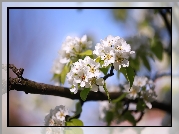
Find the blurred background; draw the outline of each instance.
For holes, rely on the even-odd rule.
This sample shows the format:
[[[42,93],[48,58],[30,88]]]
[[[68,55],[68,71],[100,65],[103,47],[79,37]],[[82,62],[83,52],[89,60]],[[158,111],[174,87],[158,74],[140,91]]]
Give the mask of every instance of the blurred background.
[[[162,46],[162,60],[160,57],[154,56],[155,62],[150,57],[146,57],[149,65],[148,67],[143,60],[140,60],[140,67],[134,66],[137,71],[137,75],[145,75],[151,78],[158,74],[165,72],[171,73],[171,55],[172,57],[172,73],[173,77],[172,82],[172,100],[177,101],[179,93],[177,88],[179,77],[179,69],[178,71],[179,59],[177,58],[179,51],[179,47],[177,46],[178,38],[179,22],[178,18],[179,8],[179,3],[158,3],[157,5],[154,3],[149,3],[145,5],[140,3],[125,3],[117,5],[119,3],[111,3],[107,6],[173,6],[172,27],[172,54],[170,41],[171,37],[161,13],[157,10],[151,9],[73,9],[11,9],[9,12],[9,63],[15,64],[17,68],[23,68],[25,69],[23,77],[38,82],[50,84],[55,84],[51,79],[53,75],[51,71],[54,60],[58,57],[58,52],[61,48],[61,44],[65,40],[66,36],[75,36],[82,37],[85,33],[92,40],[94,45],[109,35],[119,36],[130,42],[132,49],[136,49],[136,51],[147,51],[147,45],[150,41],[152,39],[157,36]],[[45,115],[49,113],[50,109],[54,109],[58,105],[65,105],[69,110],[74,110],[77,101],[72,100],[61,97],[27,94],[22,92],[10,91],[9,94],[9,125],[16,126],[43,126],[44,119]],[[177,112],[179,110],[177,105],[173,105],[173,115],[171,116],[160,110],[154,109],[147,111],[143,118],[137,125],[140,126],[171,126],[171,118],[172,118],[173,124],[173,129],[167,128],[156,131],[157,132],[161,131],[167,134],[169,133],[173,134],[179,131],[174,125],[174,124],[179,122]],[[104,106],[102,102],[86,102],[83,106],[83,111],[80,118],[84,123],[85,126],[105,126],[106,122],[99,118],[103,114],[101,110]],[[156,85],[156,90],[159,101],[164,101],[171,104],[171,77],[169,76],[159,78],[155,81]],[[131,128],[127,129],[113,129],[113,130],[106,128],[103,133],[123,133],[129,131],[132,133],[148,133],[152,131],[146,128],[136,129]],[[124,76],[120,76],[120,80],[117,79],[117,73],[116,76],[111,77],[107,80],[108,88],[111,91],[117,90],[118,85],[125,82]],[[9,132],[12,131],[5,128],[7,123],[6,118],[7,114],[6,107],[7,94],[2,95],[3,105],[3,124],[4,132]],[[112,124],[110,125],[130,126],[130,122],[123,122],[119,124]],[[74,6],[86,6],[82,3],[74,3]],[[34,132],[40,133],[41,128],[34,128]],[[101,129],[95,128],[94,132],[101,132]],[[88,129],[84,128],[85,134],[88,133]],[[13,73],[9,72],[11,77],[15,77]],[[171,22],[169,14],[166,18]],[[142,44],[143,47],[135,47],[138,45]],[[147,40],[140,40],[144,36]],[[169,12],[166,10],[162,10],[163,13]],[[139,37],[139,41],[133,40]],[[69,87],[68,82],[64,86]],[[24,132],[27,128],[23,128]]]

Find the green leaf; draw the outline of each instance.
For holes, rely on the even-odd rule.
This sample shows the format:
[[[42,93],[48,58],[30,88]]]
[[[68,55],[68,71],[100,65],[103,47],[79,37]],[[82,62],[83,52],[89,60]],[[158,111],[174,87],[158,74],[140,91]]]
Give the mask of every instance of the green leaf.
[[[109,93],[106,86],[106,85],[105,81],[103,87],[105,91],[108,98],[109,104],[111,100],[109,94]]]
[[[130,67],[126,67],[126,70],[128,78],[130,83],[130,87],[132,87],[135,75],[135,73],[132,67],[128,66]]]
[[[75,114],[67,119],[68,121],[78,115],[82,112],[81,102],[80,101],[76,103],[76,110]]]
[[[108,127],[110,125],[114,117],[114,112],[110,111],[107,111],[106,113],[105,120],[106,120]]]
[[[82,56],[87,55],[92,55],[93,54],[92,50],[87,50],[84,52],[78,54]]]
[[[69,71],[69,69],[68,65],[65,65],[60,75],[60,83],[63,84],[65,83],[66,76]]]
[[[80,114],[82,111],[81,102],[79,101],[76,105],[76,114]]]
[[[95,61],[95,62],[99,63],[101,61],[101,57],[97,57]]]
[[[103,72],[104,76],[105,74],[106,76],[109,69],[111,66],[110,64],[109,66],[101,68],[98,69]]]
[[[131,59],[133,58],[129,59],[130,62],[130,66],[136,70],[139,70],[140,68],[140,62],[138,57],[134,58],[136,59]]]
[[[101,60],[100,63],[101,67],[104,63],[104,60]]]
[[[67,127],[69,128],[64,130],[64,134],[83,134],[83,129],[79,127]]]
[[[124,98],[126,97],[127,93],[124,93],[116,99],[112,100],[112,103],[116,103],[120,101]]]
[[[124,118],[133,124],[133,126],[136,126],[136,121],[133,115],[128,111],[124,114]]]
[[[158,40],[155,38],[152,42],[151,51],[152,49],[152,51],[159,60],[162,60],[163,56],[163,46],[160,40]]]
[[[85,88],[80,92],[80,96],[83,101],[85,101],[90,90],[90,88]]]
[[[137,104],[137,110],[142,111],[144,111],[146,107],[145,103],[143,102],[145,101],[139,100]]]
[[[133,68],[129,66],[130,67],[125,67],[125,68],[123,67],[120,69],[120,73],[121,71],[123,73],[125,77],[128,81],[130,83],[130,87],[132,87],[135,75]]]
[[[59,78],[60,74],[53,74],[53,76],[51,80],[55,80],[55,79]]]
[[[151,68],[148,60],[146,56],[143,56],[141,57],[144,65],[150,72],[151,70]]]
[[[81,120],[77,119],[73,119],[71,120],[66,122],[66,126],[83,126],[83,122]]]

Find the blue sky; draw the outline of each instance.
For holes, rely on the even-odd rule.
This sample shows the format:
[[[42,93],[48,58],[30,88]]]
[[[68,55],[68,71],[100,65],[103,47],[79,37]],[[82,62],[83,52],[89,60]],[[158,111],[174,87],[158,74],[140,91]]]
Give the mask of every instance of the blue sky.
[[[112,10],[100,9],[77,10],[75,9],[10,9],[9,30],[9,63],[14,64],[19,68],[23,68],[25,69],[23,77],[38,82],[53,84],[51,80],[53,74],[50,71],[52,67],[54,60],[58,57],[58,52],[61,48],[61,43],[65,40],[66,36],[76,36],[81,37],[85,34],[92,36],[94,40],[93,45],[95,45],[103,39],[109,35],[119,36],[124,38],[128,36],[131,31],[126,30],[126,27],[120,23],[115,21],[112,15]],[[94,109],[98,111],[98,103],[93,102],[89,102],[84,105],[82,114],[81,119],[84,121],[85,125],[94,125],[94,121],[93,119],[89,121],[91,113],[93,113]],[[107,80],[108,83],[117,85],[118,81],[115,76]],[[95,119],[98,120],[98,114],[96,113]],[[65,86],[69,85],[66,82]],[[100,123],[97,120],[96,123]]]
[[[81,37],[85,34],[90,34],[94,39],[93,46],[102,39],[103,39],[110,34],[116,36],[127,37],[127,30],[124,29],[120,23],[116,23],[112,15],[112,11],[109,9],[85,9],[81,10],[71,9],[10,9],[10,33],[9,39],[10,51],[10,63],[13,63],[25,68],[24,77],[37,81],[47,83],[52,83],[50,80],[52,76],[50,72],[53,62],[57,57],[63,41],[65,40],[66,36],[76,36]]]

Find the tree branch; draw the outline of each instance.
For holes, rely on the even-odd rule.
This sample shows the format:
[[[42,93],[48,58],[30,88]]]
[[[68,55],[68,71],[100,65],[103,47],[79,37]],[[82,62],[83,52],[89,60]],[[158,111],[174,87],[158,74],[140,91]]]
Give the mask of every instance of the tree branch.
[[[51,95],[63,97],[71,99],[76,99],[80,100],[80,92],[75,93],[77,94],[72,94],[69,89],[69,88],[57,86],[41,83],[37,83],[37,82],[26,79],[20,78],[9,78],[9,90],[23,91],[27,94],[29,93],[34,94],[47,95]],[[102,92],[99,94],[95,92],[91,91],[90,91],[87,97],[86,101],[101,101],[108,100],[108,98],[106,94]],[[152,103],[153,108],[157,108],[165,111],[169,113],[171,113],[171,105],[165,104],[160,102],[156,102],[156,101]],[[122,92],[110,92],[109,95],[112,100],[117,98],[123,94]],[[124,99],[124,101],[129,101],[132,103],[137,103],[137,100],[132,100]]]
[[[171,36],[172,32],[170,24],[167,18],[167,11],[160,10],[159,12],[162,17],[164,21],[170,36]],[[169,13],[170,15],[172,14],[170,13]],[[166,13],[165,14],[165,12],[166,12]]]
[[[69,89],[69,88],[51,85],[49,84],[39,83],[22,77],[23,71],[25,69],[19,68],[21,69],[17,69],[14,65],[10,64],[9,66],[18,77],[19,78],[12,78],[10,77],[8,82],[9,88],[9,90],[23,91],[27,94],[29,93],[33,94],[48,95],[58,96],[67,98],[72,99],[77,99],[81,101],[82,103],[81,105],[83,105],[83,103],[81,100],[80,93],[80,92],[75,93],[77,94],[72,94]],[[105,92],[95,93],[97,92],[90,91],[85,102],[88,101],[101,101],[108,100],[108,98]],[[152,103],[153,108],[157,108],[165,111],[169,113],[171,113],[171,105],[155,101],[155,102]],[[119,97],[124,93],[122,92],[110,92],[109,95],[112,100],[113,100]],[[126,98],[121,101],[123,101],[131,103],[136,103],[138,102],[137,98],[136,100],[130,100]],[[108,78],[111,74],[112,75],[114,67],[112,65],[110,72],[111,73],[107,75]]]

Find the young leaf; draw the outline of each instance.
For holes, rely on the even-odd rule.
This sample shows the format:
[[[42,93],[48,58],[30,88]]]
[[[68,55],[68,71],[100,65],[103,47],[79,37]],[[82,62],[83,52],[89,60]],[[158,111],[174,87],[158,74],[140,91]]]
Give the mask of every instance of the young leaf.
[[[150,66],[149,61],[148,61],[146,56],[142,56],[141,58],[142,58],[144,66],[150,71],[151,71],[151,67]]]
[[[151,49],[153,53],[154,53],[159,60],[162,60],[163,52],[163,46],[161,42],[162,41],[160,41],[156,39],[154,39],[152,43]]]
[[[110,125],[113,119],[114,115],[115,114],[111,111],[107,111],[106,114],[105,119],[107,123],[108,127]]]
[[[76,114],[80,114],[82,111],[82,109],[80,101],[76,104]]]
[[[133,71],[132,67],[128,66],[130,67],[124,67],[126,68],[122,67],[120,70],[120,72],[122,72],[123,73],[125,77],[128,81],[130,83],[130,87],[132,87],[135,75],[134,70]]]
[[[93,54],[92,50],[87,50],[84,52],[78,54],[82,56],[87,55],[92,55]]]
[[[100,65],[102,66],[104,64],[104,60],[100,60]]]
[[[146,107],[145,103],[141,100],[139,100],[137,104],[137,110],[142,111],[144,111]]]
[[[111,100],[109,94],[108,89],[107,91],[106,83],[104,83],[103,87],[105,91],[108,98],[109,104]]]
[[[83,122],[81,120],[77,119],[73,119],[71,120],[66,122],[66,126],[83,126]]]
[[[69,68],[67,64],[66,67],[65,65],[60,75],[60,83],[63,84],[65,83],[66,76],[69,71]]]
[[[82,109],[80,101],[77,103],[76,104],[76,111],[74,115],[68,118],[68,120],[72,119],[73,118],[77,115],[79,115],[82,111]]]
[[[103,72],[104,76],[105,74],[106,76],[109,69],[111,66],[110,64],[109,66],[101,68],[98,69]]]
[[[132,87],[135,75],[135,73],[132,67],[128,66],[130,67],[126,67],[126,70],[128,78],[130,83],[130,87]]]
[[[132,58],[128,61],[130,61],[130,66],[136,70],[139,70],[140,68],[140,62],[138,57],[134,58],[136,59],[132,59]]]
[[[128,111],[124,114],[124,118],[133,124],[133,126],[136,126],[136,121],[133,115]]]
[[[127,93],[124,93],[116,99],[112,100],[112,103],[116,103],[120,101],[124,98],[126,97]]]
[[[95,62],[99,63],[101,61],[101,57],[97,57],[95,61]]]
[[[85,88],[80,92],[80,96],[83,101],[85,101],[90,90],[90,88]]]

